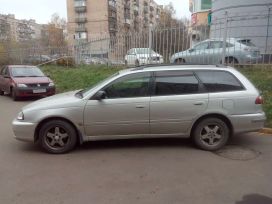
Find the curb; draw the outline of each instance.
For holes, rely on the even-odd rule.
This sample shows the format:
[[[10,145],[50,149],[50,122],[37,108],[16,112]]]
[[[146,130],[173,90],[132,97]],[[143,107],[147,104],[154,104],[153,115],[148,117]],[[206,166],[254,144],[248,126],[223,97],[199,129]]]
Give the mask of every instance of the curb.
[[[267,134],[271,134],[272,136],[272,128],[264,128],[260,130],[259,133]]]

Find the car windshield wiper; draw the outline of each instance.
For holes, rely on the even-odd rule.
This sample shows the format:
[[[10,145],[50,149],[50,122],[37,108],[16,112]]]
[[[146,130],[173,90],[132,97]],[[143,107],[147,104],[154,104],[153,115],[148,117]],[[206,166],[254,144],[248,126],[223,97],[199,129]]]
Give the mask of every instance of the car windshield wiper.
[[[75,96],[82,99],[83,97],[83,92],[84,90],[83,89],[81,90],[75,94]]]
[[[25,76],[21,75],[22,76],[18,75],[19,76],[12,76],[16,78],[28,77],[29,76]]]
[[[39,76],[35,75],[37,76],[33,75],[29,75],[31,76],[25,76],[28,77],[45,77],[43,76]]]

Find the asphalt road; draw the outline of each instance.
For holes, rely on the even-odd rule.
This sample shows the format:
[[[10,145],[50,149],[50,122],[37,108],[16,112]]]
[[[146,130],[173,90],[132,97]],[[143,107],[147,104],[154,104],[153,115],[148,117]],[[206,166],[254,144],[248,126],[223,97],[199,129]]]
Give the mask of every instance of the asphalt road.
[[[14,102],[7,97],[0,96],[0,204],[16,203],[23,204],[57,203],[72,204],[76,203],[109,204],[145,203],[168,204],[182,203],[187,204],[272,204],[272,136],[262,135],[256,133],[240,135],[232,139],[229,148],[236,147],[233,153],[244,157],[247,153],[236,151],[241,147],[248,148],[259,154],[255,159],[247,160],[234,160],[220,156],[216,154],[195,149],[188,139],[163,139],[95,142],[88,143],[65,155],[50,155],[43,152],[36,145],[19,142],[15,140],[11,129],[11,122],[21,107],[29,103],[29,101]]]

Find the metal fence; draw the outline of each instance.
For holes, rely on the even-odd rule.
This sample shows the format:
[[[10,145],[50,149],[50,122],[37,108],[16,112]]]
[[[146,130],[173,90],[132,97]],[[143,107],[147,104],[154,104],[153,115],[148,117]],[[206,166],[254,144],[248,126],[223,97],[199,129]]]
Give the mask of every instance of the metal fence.
[[[233,14],[225,13],[222,17],[213,19],[211,25],[207,26],[194,26],[186,25],[182,22],[174,26],[155,27],[151,26],[139,33],[119,33],[115,36],[102,36],[89,38],[87,43],[79,43],[75,46],[71,47],[46,47],[48,48],[36,47],[22,48],[14,50],[9,50],[3,54],[0,50],[0,60],[7,57],[15,63],[34,63],[36,58],[41,63],[49,61],[53,61],[60,58],[73,58],[77,64],[97,64],[120,65],[135,65],[169,63],[210,64],[224,64],[224,63],[245,65],[252,64],[272,64],[272,12],[268,10],[255,13],[245,13]]]

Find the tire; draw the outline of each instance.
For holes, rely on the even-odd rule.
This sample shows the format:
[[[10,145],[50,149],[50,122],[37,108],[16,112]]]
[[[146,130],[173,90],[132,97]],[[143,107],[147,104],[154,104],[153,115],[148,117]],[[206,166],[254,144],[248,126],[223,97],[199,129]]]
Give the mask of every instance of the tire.
[[[179,58],[175,60],[175,64],[185,64],[185,60],[181,58]]]
[[[135,61],[135,66],[138,67],[140,66],[140,64],[138,60]]]
[[[11,88],[10,94],[13,100],[16,101],[18,100],[18,97],[13,89]]]
[[[230,65],[233,65],[238,64],[238,60],[235,58],[231,57],[227,57],[225,60],[225,64],[226,63]]]
[[[0,95],[3,96],[4,95],[4,91],[0,90]]]
[[[125,62],[125,66],[128,66],[128,63],[126,59]]]
[[[193,139],[195,143],[200,149],[208,151],[214,151],[218,150],[227,144],[228,140],[230,136],[230,130],[227,124],[222,120],[218,118],[207,118],[205,119],[204,119],[198,123],[193,131]]]
[[[75,147],[77,143],[77,134],[75,129],[72,125],[67,122],[60,120],[53,120],[44,124],[39,131],[39,143],[42,148],[47,152],[53,154],[60,154],[67,153],[75,148]]]

